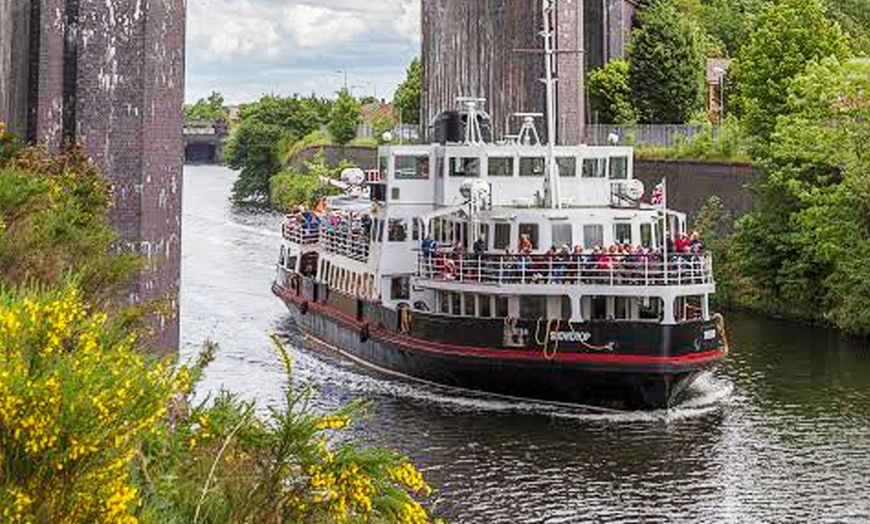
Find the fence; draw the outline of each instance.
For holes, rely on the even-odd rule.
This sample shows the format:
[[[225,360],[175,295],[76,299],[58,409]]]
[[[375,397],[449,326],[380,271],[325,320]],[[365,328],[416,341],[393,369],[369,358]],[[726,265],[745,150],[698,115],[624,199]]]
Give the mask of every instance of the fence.
[[[642,125],[600,125],[588,125],[585,129],[586,141],[587,145],[610,145],[610,135],[618,137],[618,145],[640,145],[647,146],[674,147],[680,140],[690,140],[697,135],[703,132],[708,125],[701,124],[693,125],[664,125],[660,124]],[[712,125],[712,138],[718,137],[719,131],[719,125]]]

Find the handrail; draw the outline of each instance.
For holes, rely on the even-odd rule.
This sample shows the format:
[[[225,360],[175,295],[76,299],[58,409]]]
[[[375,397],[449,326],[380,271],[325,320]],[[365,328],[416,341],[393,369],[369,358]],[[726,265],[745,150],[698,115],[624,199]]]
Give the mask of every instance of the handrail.
[[[462,255],[443,253],[436,254],[425,253],[418,256],[417,267],[417,277],[422,280],[495,285],[575,285],[580,284],[614,286],[683,286],[713,284],[712,256],[708,253],[670,255],[666,272],[665,265],[660,255],[598,255],[590,254],[555,257],[544,255]]]
[[[345,225],[334,226],[328,223],[315,224],[307,223],[303,220],[290,217],[284,223],[282,228],[284,238],[301,246],[318,247],[329,253],[341,255],[364,263],[368,262],[370,250],[369,235],[362,231],[356,231],[345,227]]]

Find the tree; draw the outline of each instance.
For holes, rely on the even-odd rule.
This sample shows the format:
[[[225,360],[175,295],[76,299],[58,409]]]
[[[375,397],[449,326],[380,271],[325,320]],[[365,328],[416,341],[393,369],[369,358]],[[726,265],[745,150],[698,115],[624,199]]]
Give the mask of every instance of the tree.
[[[237,203],[248,201],[264,202],[269,195],[269,179],[280,170],[280,164],[278,160],[279,143],[284,132],[279,125],[264,123],[258,120],[248,120],[241,123],[233,134],[225,149],[225,162],[231,169],[242,170],[233,187],[233,200]]]
[[[777,117],[785,113],[787,106],[787,95],[791,79],[804,71],[809,62],[831,56],[842,59],[847,56],[848,52],[845,38],[838,24],[827,17],[822,0],[779,0],[765,5],[760,12],[750,40],[741,50],[732,69],[732,75],[738,86],[739,97],[748,130],[763,143],[769,138],[776,124]]]
[[[629,55],[629,82],[634,103],[640,122],[645,123],[676,124],[685,123],[701,105],[701,88],[703,84],[704,66],[695,29],[678,11],[671,2],[661,2],[642,15],[640,29],[635,31]]]
[[[359,102],[351,96],[347,89],[342,89],[339,93],[338,98],[333,106],[328,125],[329,130],[337,144],[341,145],[345,145],[356,137],[358,127],[361,120],[361,110]]]
[[[184,107],[186,121],[199,120],[211,120],[226,119],[227,113],[224,104],[224,96],[218,92],[212,92],[207,98],[199,99],[193,106],[186,106]]]
[[[422,80],[422,65],[419,58],[415,58],[408,67],[405,80],[397,89],[394,99],[394,105],[396,106],[401,122],[408,124],[419,124],[421,116]]]
[[[870,291],[870,220],[870,160],[865,153],[870,134],[870,63],[863,61],[842,62],[829,57],[821,63],[811,63],[803,74],[793,79],[770,145],[761,161],[767,174],[760,188],[761,206],[739,222],[729,258],[734,261],[740,274],[748,280],[754,296],[760,298],[754,305],[785,314],[829,322],[853,332],[870,334],[870,311],[866,299]]]
[[[630,124],[636,122],[636,114],[631,102],[631,88],[628,80],[630,64],[625,60],[613,60],[602,68],[594,70],[588,75],[587,86],[591,100],[593,110],[597,113],[597,118],[599,122],[607,124]]]

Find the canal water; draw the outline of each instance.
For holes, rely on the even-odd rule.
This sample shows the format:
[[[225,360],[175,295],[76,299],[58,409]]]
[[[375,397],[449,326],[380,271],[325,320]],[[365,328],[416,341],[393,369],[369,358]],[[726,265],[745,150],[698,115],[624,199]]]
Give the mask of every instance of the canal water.
[[[181,317],[183,358],[192,358],[206,338],[220,343],[221,351],[202,384],[204,391],[226,388],[266,405],[280,401],[284,378],[267,334],[274,329],[294,346],[295,379],[316,386],[318,409],[328,409],[359,398],[370,403],[369,416],[358,429],[358,437],[401,451],[419,464],[434,487],[438,514],[455,523],[668,522],[870,522],[870,347],[828,331],[796,326],[745,315],[726,316],[733,354],[722,368],[700,380],[686,403],[668,412],[604,414],[531,402],[514,402],[401,383],[372,375],[350,364],[305,348],[295,335],[283,304],[269,293],[280,240],[278,215],[234,212],[227,201],[235,173],[219,167],[192,167],[185,170]]]

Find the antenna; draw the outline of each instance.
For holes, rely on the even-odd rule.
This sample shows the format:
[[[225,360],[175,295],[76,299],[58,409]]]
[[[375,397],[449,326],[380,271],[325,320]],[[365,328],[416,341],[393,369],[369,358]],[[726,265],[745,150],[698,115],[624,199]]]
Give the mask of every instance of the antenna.
[[[541,35],[544,39],[545,75],[544,81],[546,88],[546,100],[547,108],[546,112],[548,148],[547,155],[547,196],[551,208],[560,210],[562,206],[561,197],[561,190],[558,169],[555,158],[556,130],[556,115],[555,84],[557,80],[554,76],[554,57],[555,53],[553,25],[553,17],[556,7],[556,0],[542,0],[543,28]]]

